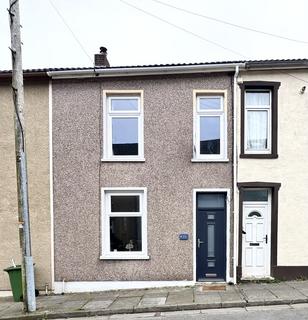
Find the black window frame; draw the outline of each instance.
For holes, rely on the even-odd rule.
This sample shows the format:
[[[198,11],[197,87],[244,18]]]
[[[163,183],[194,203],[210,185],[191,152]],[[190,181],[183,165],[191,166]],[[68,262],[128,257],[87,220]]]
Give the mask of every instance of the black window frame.
[[[240,132],[241,136],[241,149],[240,158],[265,159],[274,159],[278,158],[278,92],[281,82],[257,81],[246,81],[239,85],[241,90],[241,128]],[[272,95],[271,104],[271,143],[270,148],[271,152],[266,154],[254,153],[245,153],[245,125],[246,127],[245,118],[245,94],[246,90],[270,90]]]

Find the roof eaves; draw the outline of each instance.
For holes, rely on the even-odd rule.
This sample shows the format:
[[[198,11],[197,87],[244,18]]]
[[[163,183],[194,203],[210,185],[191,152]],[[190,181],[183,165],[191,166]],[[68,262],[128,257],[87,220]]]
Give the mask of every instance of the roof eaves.
[[[101,77],[108,77],[131,76],[140,76],[147,75],[145,76],[168,74],[184,74],[199,73],[222,72],[229,72],[235,70],[235,66],[239,65],[243,68],[245,67],[245,63],[241,62],[228,62],[224,63],[215,63],[195,64],[173,65],[156,65],[148,66],[120,67],[116,67],[99,69],[59,70],[46,72],[50,77],[59,79],[70,78],[78,78]]]
[[[308,68],[308,59],[291,59],[287,60],[269,60],[251,61],[247,61],[246,63],[246,67],[248,70],[255,69],[284,69],[289,68],[287,69],[302,68]]]

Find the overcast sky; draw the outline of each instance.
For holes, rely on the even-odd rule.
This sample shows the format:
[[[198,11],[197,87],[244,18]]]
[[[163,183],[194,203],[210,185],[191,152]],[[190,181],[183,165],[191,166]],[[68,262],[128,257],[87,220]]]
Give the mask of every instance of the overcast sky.
[[[164,6],[152,0],[124,0],[127,2],[162,19],[187,30],[186,32],[135,9],[118,0],[20,0],[23,46],[23,68],[92,66],[93,53],[98,52],[100,46],[106,46],[108,50],[108,57],[112,66],[168,63],[217,61],[227,60],[282,58],[299,58],[308,57],[308,44],[296,43],[243,30],[195,16]],[[169,4],[204,15],[275,34],[308,42],[308,0],[159,0]],[[8,47],[10,43],[8,16],[7,10],[9,0],[0,0],[0,69],[11,69],[11,62]],[[60,17],[55,8],[59,11],[83,47],[83,50]],[[216,42],[217,46],[200,38]],[[218,46],[223,46],[229,50],[224,49]]]

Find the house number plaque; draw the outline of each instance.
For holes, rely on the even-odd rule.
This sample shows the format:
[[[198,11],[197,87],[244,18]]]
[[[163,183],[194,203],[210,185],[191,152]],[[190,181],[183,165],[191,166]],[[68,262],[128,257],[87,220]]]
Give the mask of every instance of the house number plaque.
[[[179,240],[188,240],[189,239],[189,235],[186,233],[181,233],[183,234],[179,234]]]

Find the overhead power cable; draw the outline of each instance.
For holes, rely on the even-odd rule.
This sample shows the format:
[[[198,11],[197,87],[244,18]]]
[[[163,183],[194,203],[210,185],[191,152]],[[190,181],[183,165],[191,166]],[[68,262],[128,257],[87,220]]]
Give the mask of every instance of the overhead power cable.
[[[90,55],[89,55],[84,47],[66,21],[60,12],[51,0],[49,0],[49,2],[60,18],[71,34],[75,40],[78,44],[81,49],[84,53],[90,60],[92,65],[94,64],[94,62]]]
[[[203,37],[191,31],[172,23],[149,12],[142,9],[129,3],[124,0],[119,0],[123,3],[124,3],[129,6],[152,17],[157,19],[180,30],[185,32],[198,38],[204,41],[208,42],[225,50],[229,51],[238,55],[242,57],[246,60],[249,60],[249,58],[241,53],[228,48],[210,40]],[[280,70],[279,73],[288,75],[298,80],[303,82],[308,83],[306,80],[291,74],[285,71]],[[151,0],[154,1],[160,1],[158,0]]]
[[[224,46],[216,42],[206,38],[200,35],[182,27],[160,17],[155,15],[128,2],[124,0],[118,0],[120,1],[128,6],[129,6],[152,17],[176,28],[201,40],[212,44],[225,50],[242,57],[245,58],[245,56],[239,52]]]
[[[273,37],[285,40],[299,43],[304,44],[308,44],[308,41],[297,39],[292,38],[281,35],[268,32],[237,24],[220,19],[202,14],[172,5],[159,0],[150,0],[152,1],[167,7],[173,8],[173,9],[187,13],[191,15],[198,16],[198,17],[213,21],[230,26],[248,31],[257,33],[272,37]]]

